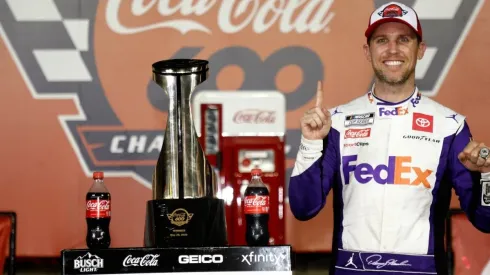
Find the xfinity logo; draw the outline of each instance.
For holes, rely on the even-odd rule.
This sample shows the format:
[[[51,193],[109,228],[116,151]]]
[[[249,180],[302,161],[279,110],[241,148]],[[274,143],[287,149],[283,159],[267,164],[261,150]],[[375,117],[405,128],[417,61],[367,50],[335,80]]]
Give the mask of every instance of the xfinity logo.
[[[216,255],[180,255],[178,258],[178,262],[181,264],[198,264],[203,263],[201,264],[216,263],[223,263],[223,255],[219,254],[214,254]]]
[[[267,255],[259,254],[255,255],[253,251],[249,253],[251,254],[246,255],[242,255],[242,263],[244,262],[250,265],[253,263],[267,262],[272,263],[277,265],[282,260],[286,259],[286,255],[283,254],[279,255],[274,255],[273,253],[265,254]]]
[[[104,260],[98,256],[94,254],[92,254],[88,252],[88,253],[83,256],[81,256],[77,257],[74,261],[74,269],[79,269],[80,272],[95,272],[99,269],[104,267]]]

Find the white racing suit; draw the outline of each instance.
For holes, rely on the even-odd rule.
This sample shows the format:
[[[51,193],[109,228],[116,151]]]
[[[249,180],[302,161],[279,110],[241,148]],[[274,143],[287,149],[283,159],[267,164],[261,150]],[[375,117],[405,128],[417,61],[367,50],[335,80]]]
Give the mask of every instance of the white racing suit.
[[[324,207],[327,195],[332,189],[334,204],[334,232],[332,246],[333,260],[330,274],[340,275],[349,274],[447,274],[447,262],[444,246],[445,220],[450,203],[452,187],[454,188],[461,206],[474,226],[482,232],[490,233],[490,185],[480,179],[490,179],[490,173],[483,174],[469,171],[460,162],[457,157],[472,138],[464,116],[421,95],[416,88],[410,98],[398,103],[390,103],[377,98],[370,92],[343,105],[331,109],[332,127],[325,140],[306,140],[303,136],[289,184],[289,202],[292,213],[299,220],[310,220]]]

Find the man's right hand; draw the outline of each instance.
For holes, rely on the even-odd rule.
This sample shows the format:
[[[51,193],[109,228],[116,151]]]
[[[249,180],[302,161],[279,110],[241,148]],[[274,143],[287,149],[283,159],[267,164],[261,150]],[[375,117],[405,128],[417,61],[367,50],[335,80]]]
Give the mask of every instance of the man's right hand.
[[[315,107],[307,111],[303,116],[300,121],[301,125],[301,129],[303,137],[309,140],[321,140],[327,136],[330,130],[332,122],[330,112],[323,106],[323,93],[322,84],[320,80],[318,83],[316,98],[316,102]]]

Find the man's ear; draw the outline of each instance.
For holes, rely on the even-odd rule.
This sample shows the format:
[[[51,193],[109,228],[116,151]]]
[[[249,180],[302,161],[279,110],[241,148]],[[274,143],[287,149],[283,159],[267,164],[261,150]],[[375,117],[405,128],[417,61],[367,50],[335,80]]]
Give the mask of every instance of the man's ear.
[[[425,42],[426,41],[421,41],[419,44],[417,55],[417,57],[420,61],[422,59],[425,53],[427,46]]]
[[[370,62],[372,62],[372,57],[370,52],[370,48],[368,44],[366,44],[370,42],[367,42],[367,43],[363,45],[363,48],[366,59]]]

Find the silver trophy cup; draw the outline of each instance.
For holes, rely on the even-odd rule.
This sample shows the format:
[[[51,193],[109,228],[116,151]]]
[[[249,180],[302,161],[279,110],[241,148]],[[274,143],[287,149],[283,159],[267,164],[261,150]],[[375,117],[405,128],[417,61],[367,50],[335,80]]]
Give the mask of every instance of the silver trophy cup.
[[[148,201],[145,231],[145,246],[150,247],[223,246],[227,244],[225,213],[223,200],[216,198],[217,190],[217,183],[216,174],[206,158],[198,139],[192,117],[190,98],[196,86],[205,81],[209,76],[208,62],[204,60],[184,59],[162,60],[153,64],[153,79],[162,89],[169,99],[168,117],[165,132],[165,137],[155,169],[152,182],[152,200]]]

